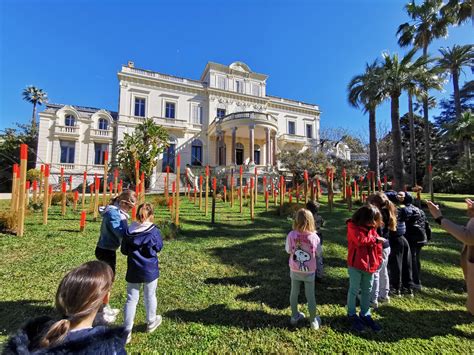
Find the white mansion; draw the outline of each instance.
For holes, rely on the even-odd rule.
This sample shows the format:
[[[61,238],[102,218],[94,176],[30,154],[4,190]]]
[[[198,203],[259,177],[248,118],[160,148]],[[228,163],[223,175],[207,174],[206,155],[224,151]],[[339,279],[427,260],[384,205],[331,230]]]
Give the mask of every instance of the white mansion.
[[[119,84],[119,95],[118,112],[70,105],[48,104],[40,116],[37,166],[47,163],[51,165],[52,176],[57,176],[62,166],[68,175],[77,176],[77,185],[84,171],[99,174],[103,173],[104,151],[111,151],[110,159],[114,161],[117,142],[121,140],[126,132],[130,132],[147,117],[168,130],[170,137],[169,148],[159,159],[152,181],[169,166],[175,169],[175,155],[180,152],[182,168],[187,165],[194,166],[228,167],[238,165],[255,166],[270,171],[279,166],[276,157],[278,151],[289,149],[299,151],[306,149],[320,149],[319,129],[320,125],[320,111],[318,105],[267,95],[267,76],[254,72],[243,62],[234,62],[230,66],[209,62],[198,81],[136,68],[130,61],[118,74]],[[342,143],[336,147],[336,155],[350,160],[350,150]]]

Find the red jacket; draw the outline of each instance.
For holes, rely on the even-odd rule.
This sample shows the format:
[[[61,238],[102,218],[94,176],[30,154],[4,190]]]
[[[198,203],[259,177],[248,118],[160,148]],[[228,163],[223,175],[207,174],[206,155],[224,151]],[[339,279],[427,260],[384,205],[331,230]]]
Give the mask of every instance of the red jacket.
[[[373,273],[378,269],[382,259],[382,243],[378,243],[377,240],[378,235],[375,228],[370,229],[356,225],[351,220],[347,220],[348,255],[347,262],[349,267],[352,267],[366,272]]]

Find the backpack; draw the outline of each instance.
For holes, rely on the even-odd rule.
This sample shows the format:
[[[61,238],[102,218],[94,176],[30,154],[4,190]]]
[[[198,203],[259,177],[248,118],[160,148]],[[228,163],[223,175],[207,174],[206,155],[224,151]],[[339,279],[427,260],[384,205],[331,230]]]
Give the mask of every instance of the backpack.
[[[406,222],[406,237],[409,241],[414,242],[421,244],[426,244],[431,238],[431,229],[429,224],[426,218],[424,211],[415,206],[411,205],[406,207],[408,214]]]
[[[290,238],[290,251],[291,253],[289,263],[290,269],[293,271],[303,273],[314,273],[316,270],[316,246],[309,240],[310,236],[309,234],[301,234],[297,232],[293,232],[297,234],[296,237]]]

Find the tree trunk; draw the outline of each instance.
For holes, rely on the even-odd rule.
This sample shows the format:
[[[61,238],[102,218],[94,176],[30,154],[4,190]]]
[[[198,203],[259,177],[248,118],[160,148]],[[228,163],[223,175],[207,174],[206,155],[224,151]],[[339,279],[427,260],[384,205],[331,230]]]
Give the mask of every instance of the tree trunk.
[[[467,170],[470,171],[471,169],[471,156],[470,145],[470,141],[468,138],[464,138],[464,146],[466,161]]]
[[[451,70],[453,81],[454,99],[456,115],[456,118],[458,121],[461,115],[461,103],[460,99],[459,82],[459,73],[455,70]]]
[[[425,155],[425,168],[424,185],[428,187],[429,192],[432,193],[431,188],[430,189],[431,184],[429,176],[429,168],[431,165],[431,158],[430,135],[429,117],[428,110],[428,97],[429,97],[427,88],[425,86],[425,95],[423,99],[423,112],[424,126],[425,124],[424,131]],[[427,57],[428,44],[425,39],[423,47],[423,55]]]
[[[412,186],[416,186],[417,184],[417,176],[416,172],[417,172],[416,166],[415,135],[414,118],[413,113],[413,104],[412,95],[409,91],[408,95],[409,111],[409,120],[410,142],[410,157],[412,182]]]
[[[37,103],[35,102],[33,102],[33,110],[31,124],[31,128],[34,133],[36,130],[36,107]]]
[[[402,190],[404,186],[404,171],[402,153],[402,143],[400,122],[399,115],[399,98],[400,94],[391,95],[391,115],[392,131],[391,131],[393,147],[393,176],[395,180],[395,185],[393,188],[397,190]]]
[[[374,107],[373,109],[369,109],[369,139],[370,159],[369,166],[370,170],[375,172],[377,181],[380,179],[379,156],[377,141],[376,124],[376,112]]]

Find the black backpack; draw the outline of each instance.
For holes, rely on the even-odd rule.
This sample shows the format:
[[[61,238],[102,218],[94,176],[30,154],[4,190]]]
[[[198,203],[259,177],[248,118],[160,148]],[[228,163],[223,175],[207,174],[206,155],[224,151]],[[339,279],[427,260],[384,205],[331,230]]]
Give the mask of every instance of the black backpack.
[[[406,207],[407,212],[408,216],[406,222],[406,237],[409,241],[414,242],[421,244],[426,244],[431,238],[431,229],[429,224],[426,218],[424,211],[415,206],[411,205]]]

